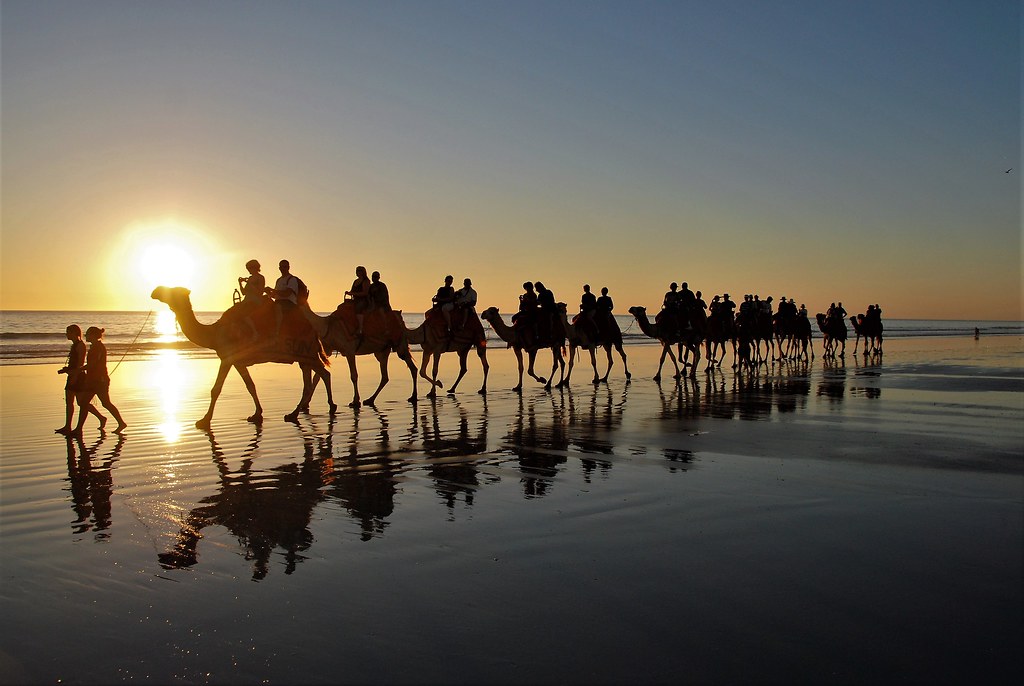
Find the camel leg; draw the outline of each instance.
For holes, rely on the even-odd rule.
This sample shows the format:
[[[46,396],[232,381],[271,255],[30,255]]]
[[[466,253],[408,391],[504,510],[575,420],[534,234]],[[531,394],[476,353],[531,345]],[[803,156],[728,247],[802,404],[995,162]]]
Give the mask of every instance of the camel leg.
[[[410,374],[412,387],[412,391],[410,396],[407,400],[411,403],[417,403],[417,373],[415,364],[412,357],[412,354],[407,344],[401,349],[396,348],[395,352],[401,360],[405,362]]]
[[[227,375],[231,368],[231,364],[222,360],[216,376],[215,382],[211,390],[211,401],[206,415],[196,422],[196,427],[202,429],[209,430],[216,402],[222,390]],[[249,392],[253,395],[256,405],[257,414],[262,414],[262,409],[255,395],[255,389]]]
[[[457,352],[460,364],[460,371],[458,377],[449,389],[448,395],[455,395],[456,388],[467,372],[467,363],[469,348],[460,348]]]
[[[424,366],[421,370],[421,376],[431,383],[431,387],[427,395],[428,398],[436,398],[436,389],[443,386],[441,383],[437,382],[437,378],[439,363],[441,352],[436,352],[431,355],[431,359],[433,360],[432,372],[429,376],[423,373],[427,359],[425,354],[424,357]]]
[[[478,394],[483,395],[487,395],[487,381],[489,370],[489,364],[486,355],[486,346],[477,346],[477,353],[481,363],[483,375],[483,381],[481,387],[478,391]]]
[[[308,413],[310,404],[315,388],[321,377],[320,371],[317,371],[314,379],[312,367],[303,364],[300,369],[303,379],[303,390],[299,402],[291,413],[284,416],[284,420],[290,422],[296,421],[299,413],[304,412]]]
[[[596,356],[596,346],[589,348],[589,352],[594,375],[592,383],[596,385],[597,384],[601,383],[602,380],[598,373],[597,369]],[[604,378],[607,379],[607,373]],[[610,353],[609,355],[609,362],[610,360]]]
[[[568,386],[570,382],[572,370],[573,370],[576,356],[578,355],[579,349],[576,345],[570,343],[568,369],[563,380],[559,383],[559,387]]]
[[[355,354],[346,357],[348,362],[350,373],[350,377],[353,387],[353,399],[349,406],[349,407],[356,408],[360,407],[360,398],[358,388],[358,374]]]
[[[512,390],[517,393],[522,391],[524,369],[524,365],[522,355],[522,349],[514,347],[513,349],[517,359],[518,367],[518,384]]]
[[[544,377],[538,377],[534,370],[537,350],[530,350],[528,353],[528,361],[527,374],[540,383],[545,385],[548,390],[551,386],[547,386],[548,382]]]
[[[419,371],[419,376],[428,381],[431,382],[432,388],[431,392],[428,393],[428,397],[433,397],[433,387],[443,387],[443,384],[436,381],[437,369],[437,363],[440,353],[432,354],[423,349],[421,365]],[[426,369],[429,360],[434,359],[434,372],[433,377],[427,374]]]
[[[699,342],[692,348],[691,352],[693,353],[694,360],[690,372],[690,377],[695,379],[698,365],[700,361],[700,344]]]
[[[610,375],[611,370],[613,366],[612,348],[611,345],[606,345],[602,347],[606,353],[607,363],[606,372],[603,377],[599,379],[595,379],[595,383],[606,383]]]
[[[390,349],[375,353],[374,356],[378,360],[380,367],[380,382],[375,392],[367,400],[363,401],[363,405],[368,406],[373,406],[377,397],[383,388],[385,387],[389,380],[387,365],[388,359],[390,355]],[[435,364],[435,374],[436,372],[436,362]]]
[[[627,384],[631,378],[631,374],[628,369],[627,357],[624,351],[623,343],[616,343],[615,347],[620,356],[621,356],[624,368],[624,372]]]

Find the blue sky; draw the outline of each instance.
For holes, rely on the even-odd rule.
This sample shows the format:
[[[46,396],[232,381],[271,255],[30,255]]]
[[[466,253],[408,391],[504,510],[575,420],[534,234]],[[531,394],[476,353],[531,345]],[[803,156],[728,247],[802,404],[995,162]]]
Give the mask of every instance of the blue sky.
[[[561,300],[576,304],[582,283],[609,286],[619,307],[657,305],[671,280],[713,293],[795,296],[815,312],[840,299],[854,312],[879,301],[890,316],[1018,318],[1021,310],[1020,141],[1020,5],[1015,2],[141,2],[14,2],[2,5],[3,267],[3,308],[149,308],[148,289],[130,267],[141,242],[179,234],[199,264],[190,277],[197,308],[219,309],[250,256],[260,259],[269,278],[285,256],[313,290],[315,308],[334,308],[358,264],[382,271],[400,308],[424,309],[446,273],[474,278],[483,304],[512,309],[523,280],[544,280]],[[42,261],[81,277],[45,291],[26,286]],[[53,248],[88,245],[87,265]]]

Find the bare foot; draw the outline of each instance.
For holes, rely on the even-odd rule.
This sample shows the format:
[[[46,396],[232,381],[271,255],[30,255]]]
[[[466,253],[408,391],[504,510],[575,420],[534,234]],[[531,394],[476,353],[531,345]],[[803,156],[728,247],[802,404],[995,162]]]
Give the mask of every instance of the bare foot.
[[[118,424],[118,426],[114,429],[114,433],[119,434],[121,434],[127,426],[127,424],[123,422],[122,422]]]
[[[68,426],[64,426],[54,430],[54,433],[65,435],[70,435],[72,429]]]
[[[99,429],[101,432],[105,432],[105,427],[107,423],[108,419],[104,416],[99,419]]]

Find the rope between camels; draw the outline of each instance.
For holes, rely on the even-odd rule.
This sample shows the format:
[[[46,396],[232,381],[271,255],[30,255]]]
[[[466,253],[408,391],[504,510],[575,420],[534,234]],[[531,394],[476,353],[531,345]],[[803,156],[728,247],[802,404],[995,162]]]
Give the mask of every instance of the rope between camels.
[[[143,323],[135,337],[127,347],[119,360],[113,369],[109,372],[108,376],[112,376],[119,366],[140,335],[145,328],[145,326],[154,310],[150,310],[143,322]]]

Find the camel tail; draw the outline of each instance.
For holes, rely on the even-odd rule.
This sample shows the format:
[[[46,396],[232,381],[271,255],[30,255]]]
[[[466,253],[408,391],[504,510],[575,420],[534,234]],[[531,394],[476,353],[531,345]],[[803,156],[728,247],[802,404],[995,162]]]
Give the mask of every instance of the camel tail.
[[[317,340],[318,344],[317,356],[325,368],[330,366],[330,357],[323,345],[322,341],[318,338]]]

